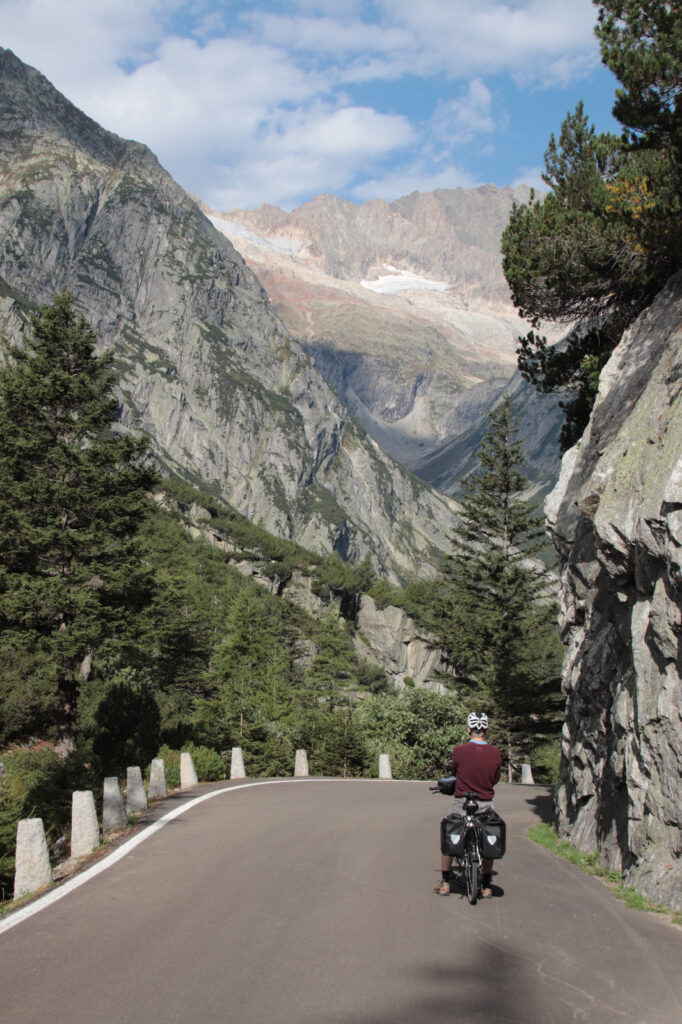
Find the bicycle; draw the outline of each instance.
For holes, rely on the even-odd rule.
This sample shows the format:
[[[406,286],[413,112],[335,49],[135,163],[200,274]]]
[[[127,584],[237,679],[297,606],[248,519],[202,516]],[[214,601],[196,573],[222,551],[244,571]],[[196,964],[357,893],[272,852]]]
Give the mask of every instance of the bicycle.
[[[458,835],[455,850],[461,849],[462,853],[452,852],[459,871],[464,876],[464,885],[469,903],[475,905],[479,897],[482,863],[480,826],[476,816],[478,812],[480,798],[473,792],[463,793],[464,805],[464,824],[462,830]],[[437,791],[450,796],[454,790],[454,776],[439,780],[436,786],[430,788],[432,792]]]
[[[464,852],[462,857],[456,857],[459,870],[464,872],[467,896],[469,903],[475,905],[479,897],[481,882],[481,868],[480,827],[476,817],[479,805],[477,795],[471,792],[464,794],[465,825],[464,840]]]

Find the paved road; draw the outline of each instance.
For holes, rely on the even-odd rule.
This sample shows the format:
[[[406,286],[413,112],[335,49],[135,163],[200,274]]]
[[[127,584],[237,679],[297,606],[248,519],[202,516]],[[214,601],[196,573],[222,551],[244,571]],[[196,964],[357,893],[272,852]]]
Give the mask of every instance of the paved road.
[[[525,839],[527,827],[549,808],[546,788],[499,786],[496,805],[508,822],[509,849],[496,878],[498,896],[473,907],[457,896],[437,897],[430,890],[438,876],[438,823],[448,800],[429,793],[425,783],[294,780],[276,784],[199,786],[194,794],[225,790],[191,807],[108,869],[52,905],[0,934],[0,1019],[3,1024],[234,1024],[574,1024],[678,1024],[682,1019],[682,931],[654,916],[626,909],[602,884]],[[186,803],[186,796],[169,799],[164,810]]]

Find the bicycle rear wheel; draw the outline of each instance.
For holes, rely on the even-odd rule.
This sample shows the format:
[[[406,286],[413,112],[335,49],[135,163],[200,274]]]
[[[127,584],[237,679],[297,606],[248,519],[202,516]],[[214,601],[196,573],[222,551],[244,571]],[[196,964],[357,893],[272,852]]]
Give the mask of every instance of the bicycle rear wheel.
[[[480,883],[480,865],[478,856],[478,852],[475,842],[472,840],[467,847],[465,858],[465,873],[467,893],[468,900],[471,905],[475,905],[478,899]]]

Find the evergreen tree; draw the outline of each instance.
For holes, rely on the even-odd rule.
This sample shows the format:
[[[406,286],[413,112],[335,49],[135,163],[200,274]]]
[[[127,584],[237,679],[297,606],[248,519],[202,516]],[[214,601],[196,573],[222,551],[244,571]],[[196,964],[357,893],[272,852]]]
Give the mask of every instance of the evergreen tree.
[[[443,568],[449,591],[441,615],[441,629],[458,686],[475,695],[477,706],[488,711],[493,723],[491,734],[503,748],[510,780],[517,760],[556,728],[560,706],[560,678],[561,648],[555,626],[556,609],[551,599],[548,569],[537,558],[544,545],[542,518],[534,513],[522,496],[528,484],[521,470],[523,460],[522,443],[517,436],[517,424],[508,395],[489,415],[489,428],[477,455],[479,467],[463,481],[462,507],[451,553]]]
[[[146,604],[150,595],[150,574],[140,558],[137,531],[150,506],[146,493],[155,475],[143,465],[147,450],[145,441],[112,433],[118,406],[113,396],[112,357],[95,355],[96,338],[84,318],[76,313],[72,297],[65,293],[35,316],[24,349],[3,343],[7,361],[0,369],[0,659],[5,667],[2,678],[5,738],[57,725],[68,735],[73,733],[80,685],[106,651],[124,659],[126,650],[135,644],[135,612]]]
[[[283,719],[291,709],[290,660],[276,633],[266,607],[260,595],[245,587],[237,597],[230,612],[225,636],[215,649],[207,679],[213,690],[213,696],[199,702],[196,718],[200,736],[218,749],[235,745],[250,750],[265,743],[269,735],[267,724]]]
[[[621,81],[613,112],[626,129],[621,136],[595,132],[580,104],[563,122],[558,142],[552,135],[546,155],[543,179],[551,191],[543,201],[515,208],[502,238],[503,268],[519,311],[533,328],[519,343],[518,360],[521,373],[542,391],[566,390],[562,449],[572,445],[584,432],[596,393],[600,371],[627,326],[647,307],[682,262],[682,15],[678,5],[658,0],[611,0],[600,4],[597,30],[604,62]],[[572,326],[567,342],[551,347],[541,330],[547,322]]]
[[[317,652],[305,674],[304,682],[307,690],[308,702],[313,708],[325,706],[329,711],[348,704],[349,691],[358,686],[357,672],[358,664],[350,638],[334,613],[330,611],[321,620],[313,636],[313,641],[317,647]]]

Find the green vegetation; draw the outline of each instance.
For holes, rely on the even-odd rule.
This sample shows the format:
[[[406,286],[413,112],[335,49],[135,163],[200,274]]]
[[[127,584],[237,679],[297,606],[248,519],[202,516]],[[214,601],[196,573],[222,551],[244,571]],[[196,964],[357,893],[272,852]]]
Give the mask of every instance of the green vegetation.
[[[295,572],[310,579],[311,591],[352,611],[360,593],[377,581],[369,558],[354,568],[335,555],[321,557],[270,535],[215,498],[176,480],[159,481],[151,470],[146,443],[111,431],[116,412],[111,359],[95,356],[93,334],[66,294],[35,316],[25,349],[6,346],[8,362],[0,371],[0,753],[0,886],[11,892],[16,821],[22,816],[42,816],[53,853],[63,847],[70,820],[70,793],[75,789],[92,788],[99,797],[103,775],[123,777],[128,764],[146,765],[157,753],[165,757],[170,785],[178,781],[180,750],[191,750],[200,779],[226,776],[231,746],[242,746],[250,775],[291,774],[296,748],[306,748],[312,773],[353,776],[375,774],[379,749],[394,751],[401,774],[414,778],[438,773],[449,748],[462,734],[463,714],[452,698],[417,691],[396,695],[380,668],[357,660],[348,624],[331,612],[319,621],[240,573],[227,562],[247,558],[276,589]],[[191,537],[185,522],[198,511],[211,535],[220,539],[221,548]]]
[[[445,590],[436,626],[448,653],[458,691],[470,694],[491,719],[491,738],[501,748],[510,782],[521,761],[529,761],[540,770],[549,763],[548,752],[558,739],[561,706],[560,677],[562,650],[556,627],[556,607],[552,597],[548,569],[537,557],[544,544],[543,521],[522,497],[528,484],[520,469],[523,462],[522,442],[517,438],[518,424],[508,396],[489,414],[489,428],[477,454],[478,468],[463,481],[462,508],[453,542],[453,551],[444,564]]]
[[[0,741],[46,727],[68,742],[75,726],[80,685],[94,649],[112,665],[136,642],[137,616],[151,600],[151,573],[141,557],[138,533],[150,507],[146,494],[155,477],[145,466],[146,442],[112,434],[108,428],[116,413],[110,357],[94,357],[95,337],[83,319],[76,315],[70,295],[65,295],[32,319],[33,332],[24,349],[5,345],[8,362],[0,371],[0,659],[5,667],[0,682]]]
[[[629,908],[653,912],[670,916],[673,923],[682,926],[682,913],[671,912],[670,907],[650,901],[632,887],[624,887],[621,883],[621,876],[619,872],[610,872],[600,863],[598,851],[593,851],[588,854],[583,853],[564,840],[560,840],[552,826],[544,823],[530,827],[528,834],[530,839],[578,867],[587,873],[603,879],[609,886],[616,897],[623,900]]]
[[[533,329],[519,343],[518,362],[521,373],[541,391],[567,390],[562,447],[567,448],[581,436],[595,399],[600,371],[626,328],[649,305],[682,261],[682,131],[680,124],[682,13],[678,6],[658,0],[612,0],[600,4],[597,30],[603,62],[620,80],[613,112],[624,128],[622,136],[594,131],[581,103],[565,118],[558,140],[552,135],[545,157],[544,180],[551,191],[547,198],[514,209],[502,239],[503,268],[519,311]],[[551,347],[541,331],[546,322],[568,326],[571,332],[563,345]]]

